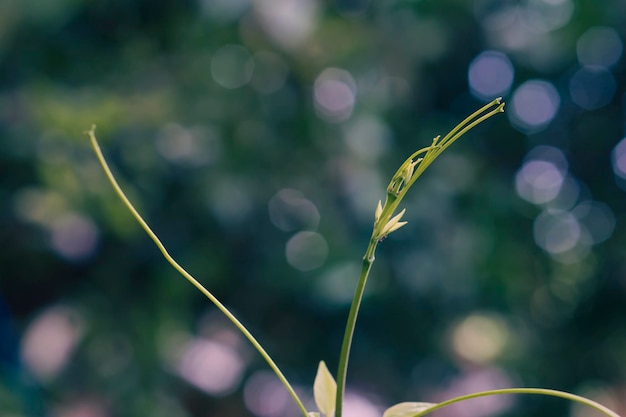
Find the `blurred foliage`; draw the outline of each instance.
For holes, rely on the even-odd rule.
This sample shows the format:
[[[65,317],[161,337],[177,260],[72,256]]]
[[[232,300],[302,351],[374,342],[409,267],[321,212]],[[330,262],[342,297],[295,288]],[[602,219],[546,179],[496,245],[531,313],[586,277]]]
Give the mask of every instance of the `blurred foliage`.
[[[466,392],[512,385],[546,387],[586,394],[626,413],[626,295],[624,167],[616,146],[624,136],[626,5],[622,0],[473,0],[334,0],[217,0],[157,1],[5,0],[0,3],[0,329],[0,414],[10,416],[284,416],[297,413],[262,361],[205,299],[172,271],[112,193],[82,133],[96,122],[102,147],[128,193],[176,259],[233,309],[310,401],[316,366],[323,359],[334,373],[349,303],[372,225],[374,209],[391,174],[406,157],[489,100],[480,91],[498,91],[508,103],[506,115],[494,118],[461,140],[431,167],[405,201],[409,224],[381,245],[357,327],[348,381],[353,415],[368,416],[398,401],[436,401]],[[560,401],[520,397],[439,415],[565,415],[570,405]],[[477,60],[486,51],[497,54],[495,64],[510,63],[509,71],[478,71]],[[485,86],[472,86],[472,67]],[[524,192],[524,174],[535,175]],[[546,196],[555,180],[558,196]]]

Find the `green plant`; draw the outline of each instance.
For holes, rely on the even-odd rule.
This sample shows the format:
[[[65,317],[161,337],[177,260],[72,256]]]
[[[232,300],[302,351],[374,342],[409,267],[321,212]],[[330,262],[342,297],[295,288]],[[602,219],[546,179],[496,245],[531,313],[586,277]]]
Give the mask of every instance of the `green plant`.
[[[436,136],[431,145],[415,152],[403,163],[393,176],[387,188],[385,202],[379,201],[375,211],[372,234],[363,259],[362,269],[349,313],[340,355],[336,382],[323,360],[320,362],[314,384],[314,396],[319,412],[308,411],[290,383],[270,356],[246,328],[215,296],[173,259],[157,236],[140,215],[126,196],[113,175],[102,153],[95,136],[95,125],[87,132],[97,157],[116,193],[144,230],[154,242],[165,258],[176,270],[210,300],[243,334],[266,361],[286,388],[304,417],[319,417],[320,413],[326,416],[342,417],[344,395],[350,350],[359,309],[368,277],[375,259],[375,252],[378,244],[390,234],[406,224],[402,219],[406,209],[396,214],[399,205],[410,188],[421,175],[441,153],[472,128],[489,118],[504,111],[504,102],[497,98],[466,118],[444,137]],[[385,411],[383,417],[419,417],[451,404],[483,396],[509,394],[529,394],[546,395],[563,398],[584,404],[610,417],[619,417],[616,413],[598,403],[586,398],[565,392],[536,388],[513,388],[499,390],[485,391],[458,397],[439,403],[413,402],[405,402],[392,406]]]

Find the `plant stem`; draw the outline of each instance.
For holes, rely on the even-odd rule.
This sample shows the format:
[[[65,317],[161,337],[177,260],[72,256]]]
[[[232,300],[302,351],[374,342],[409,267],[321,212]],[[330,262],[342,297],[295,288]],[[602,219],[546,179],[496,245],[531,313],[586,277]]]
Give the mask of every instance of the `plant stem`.
[[[345,330],[340,356],[337,374],[337,387],[336,400],[335,417],[342,417],[342,408],[350,350],[359,309],[370,270],[375,259],[374,255],[378,241],[375,239],[371,239],[363,259],[363,263],[360,278],[354,295]]]
[[[470,130],[479,124],[493,116],[504,111],[504,104],[501,100],[501,98],[497,98],[469,116],[448,133],[444,138],[439,141],[433,152],[427,152],[422,163],[418,166],[414,175],[409,183],[404,189],[405,193],[419,177],[437,157],[458,139]],[[479,117],[480,115],[496,105],[494,109]]]
[[[435,159],[448,147],[467,132],[477,125],[496,114],[504,111],[504,104],[499,97],[472,114],[460,123],[453,129],[438,143],[439,137],[435,138],[431,146],[421,149],[414,153],[405,161],[394,175],[388,187],[385,203],[380,213],[376,215],[372,236],[363,260],[363,266],[351,306],[345,330],[338,366],[335,417],[342,417],[342,406],[345,389],[347,370],[351,345],[359,309],[370,270],[375,258],[374,255],[378,242],[387,235],[385,225],[392,221],[391,217],[394,213],[408,190]],[[424,154],[423,158],[415,160],[420,154]],[[415,171],[406,171],[416,166]],[[493,109],[484,114],[489,109]]]
[[[413,417],[422,417],[436,410],[455,403],[480,397],[493,395],[514,394],[527,394],[544,395],[558,397],[583,404],[592,408],[610,417],[620,417],[619,415],[606,407],[596,402],[581,396],[565,392],[550,389],[532,388],[510,388],[508,389],[490,390],[461,396],[436,404],[429,408],[412,416]]]
[[[116,193],[143,229],[154,242],[168,263],[194,286],[220,310],[237,328],[249,341],[265,360],[286,388],[302,413],[304,417],[308,417],[308,413],[302,402],[286,378],[269,355],[260,344],[247,329],[219,300],[188,272],[172,258],[160,240],[144,220],[129,200],[119,185],[112,173],[102,153],[95,136],[95,126],[92,126],[91,130],[87,132],[91,140],[91,144],[102,167],[109,181],[112,185]]]

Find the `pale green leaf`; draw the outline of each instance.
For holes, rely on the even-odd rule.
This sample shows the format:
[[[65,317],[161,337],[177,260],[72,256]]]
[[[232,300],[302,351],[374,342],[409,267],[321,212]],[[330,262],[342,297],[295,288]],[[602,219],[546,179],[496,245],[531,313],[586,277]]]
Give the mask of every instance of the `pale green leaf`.
[[[388,222],[383,228],[381,234],[380,232],[380,237],[383,237],[387,235],[393,231],[407,223],[405,222],[400,222],[400,226],[397,226],[398,223],[399,225],[399,221],[402,217],[406,211],[404,208],[401,212],[391,219]]]
[[[389,230],[388,229],[386,234],[389,234],[397,230],[407,224],[408,222],[404,221],[406,222],[401,222],[395,223]]]
[[[336,384],[335,380],[329,371],[324,361],[320,361],[314,383],[314,396],[316,404],[321,413],[325,414],[326,416],[330,416],[335,412],[336,388]]]
[[[308,417],[320,417],[320,413],[318,412],[309,412],[307,413]]]
[[[384,412],[383,417],[412,417],[430,408],[436,404],[432,403],[422,402],[404,402],[395,405],[389,408]]]
[[[382,213],[382,209],[383,210],[381,201],[379,199],[375,212],[375,221],[378,222]]]

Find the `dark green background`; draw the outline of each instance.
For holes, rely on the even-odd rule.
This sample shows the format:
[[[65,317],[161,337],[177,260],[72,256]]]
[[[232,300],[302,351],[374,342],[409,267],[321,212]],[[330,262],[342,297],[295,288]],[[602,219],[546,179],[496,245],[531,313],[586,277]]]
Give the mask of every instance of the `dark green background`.
[[[371,232],[374,208],[392,174],[407,156],[484,104],[469,92],[468,69],[473,59],[486,49],[504,52],[514,65],[515,77],[505,101],[528,79],[551,81],[560,94],[560,107],[553,122],[538,132],[523,132],[510,122],[511,112],[497,116],[461,139],[419,179],[404,203],[409,224],[380,245],[356,332],[348,386],[363,401],[381,409],[400,401],[435,401],[480,389],[497,388],[499,375],[506,385],[546,387],[583,393],[626,411],[626,325],[625,200],[611,167],[611,151],[624,136],[626,67],[623,57],[609,69],[617,86],[608,104],[585,111],[570,96],[570,78],[580,67],[576,52],[578,38],[592,26],[610,27],[626,39],[626,4],[621,0],[466,1],[462,0],[211,1],[163,1],[1,0],[0,11],[0,416],[253,416],[243,401],[245,381],[268,367],[246,342],[237,338],[212,305],[170,268],[119,202],[98,167],[84,132],[95,122],[102,148],[126,190],[175,258],[236,313],[263,344],[308,401],[318,361],[324,359],[335,374],[343,328],[359,262]],[[539,144],[558,147],[568,159],[570,176],[583,191],[578,199],[604,202],[617,220],[611,237],[572,261],[554,258],[535,243],[532,224],[546,206],[529,203],[516,194],[515,179],[527,153]],[[196,388],[179,375],[171,356],[188,339],[236,349],[246,359],[241,381],[219,396]],[[504,351],[484,364],[459,358],[450,342],[453,329],[467,317],[490,317],[509,331]],[[251,56],[269,52],[279,64],[275,91],[258,64],[248,74],[252,80],[237,88],[225,88],[211,74],[215,58],[225,45],[242,45]],[[349,71],[356,83],[356,106],[347,121],[327,121],[315,107],[314,82],[321,72],[330,67]],[[53,351],[55,334],[27,342],[45,317],[59,319],[76,339],[61,368],[44,376],[23,356],[28,342]],[[287,242],[303,229],[321,234],[329,246],[323,265],[305,272],[291,266],[284,255]],[[282,189],[296,189],[319,213],[319,222],[292,213],[285,231],[272,224],[267,203]],[[561,24],[542,30],[514,22],[516,29],[488,29],[485,21],[499,12],[517,10],[517,18],[542,7],[568,14]],[[562,401],[522,397],[499,415],[568,415],[570,405]],[[268,21],[292,9],[296,16],[310,16],[311,30],[302,40],[271,36]],[[82,256],[64,256],[53,240],[81,225],[97,235],[97,245]],[[384,150],[371,156],[354,135],[356,123],[375,120],[360,132],[379,127]],[[162,150],[180,141],[196,147],[177,158]],[[474,410],[441,415],[489,416],[469,403]],[[286,20],[300,32],[306,25],[293,17]],[[298,415],[290,404],[278,415]],[[235,80],[241,68],[231,67]]]

